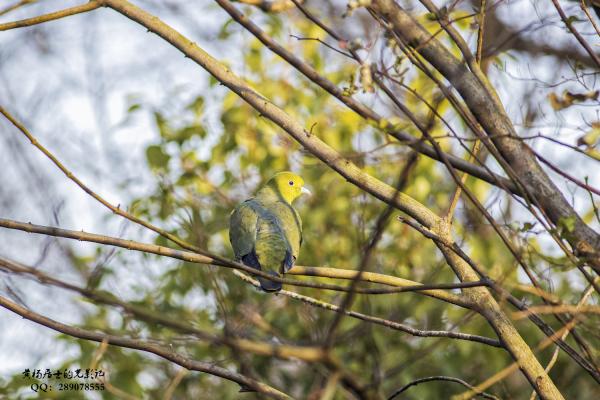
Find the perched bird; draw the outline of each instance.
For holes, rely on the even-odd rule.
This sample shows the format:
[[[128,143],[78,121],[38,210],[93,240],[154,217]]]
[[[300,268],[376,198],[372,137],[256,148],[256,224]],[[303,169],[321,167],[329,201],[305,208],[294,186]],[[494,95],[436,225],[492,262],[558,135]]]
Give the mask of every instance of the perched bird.
[[[229,238],[234,251],[236,260],[242,262],[246,265],[265,272],[278,278],[291,269],[297,259],[302,241],[302,226],[299,214],[292,206],[292,202],[303,194],[310,194],[301,177],[291,172],[280,172],[274,176],[257,192],[255,197],[249,199],[239,204],[231,214],[230,221]],[[282,289],[282,284],[259,276],[258,279],[262,289],[268,292],[276,292]]]

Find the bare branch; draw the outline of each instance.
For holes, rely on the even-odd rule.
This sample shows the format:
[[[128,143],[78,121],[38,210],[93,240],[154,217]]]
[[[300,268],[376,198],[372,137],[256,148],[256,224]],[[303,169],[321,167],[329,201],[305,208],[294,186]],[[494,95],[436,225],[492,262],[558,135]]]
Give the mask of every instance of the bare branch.
[[[425,59],[445,77],[460,94],[471,111],[501,153],[500,161],[504,158],[510,168],[503,165],[505,171],[513,170],[529,172],[518,178],[524,185],[535,203],[557,227],[565,219],[573,219],[575,227],[569,241],[576,255],[593,266],[600,274],[600,235],[584,223],[559,190],[542,169],[524,143],[517,139],[518,136],[496,93],[485,77],[473,72],[478,69],[474,67],[470,73],[461,59],[456,58],[442,43],[433,38],[422,26],[394,1],[388,0],[375,0],[370,4],[373,12],[388,22],[392,31],[405,43],[409,43]]]
[[[415,380],[405,385],[401,388],[396,391],[390,396],[389,395],[388,400],[392,400],[407,390],[411,387],[422,383],[434,381],[446,381],[458,383],[470,389],[477,389],[465,381],[461,379],[455,377],[445,376],[432,376]],[[495,396],[481,391],[480,393],[479,391],[474,394],[480,396],[484,398],[489,399],[499,400],[499,398]]]
[[[485,30],[486,5],[486,0],[481,0],[480,9],[480,16],[478,34],[477,44],[476,61],[479,65],[481,63],[483,52],[483,42]]]
[[[204,254],[203,250],[191,244],[186,242],[164,230],[157,227],[121,209],[120,205],[114,206],[90,188],[68,169],[64,165],[58,158],[47,149],[30,133],[26,127],[22,124],[0,105],[0,113],[4,115],[20,132],[28,138],[32,145],[42,152],[48,158],[72,181],[89,195],[114,213],[151,230],[170,240],[183,248],[193,251],[200,254]],[[217,258],[219,257],[210,255],[211,258]]]
[[[347,316],[380,325],[416,336],[421,337],[445,337],[457,339],[473,341],[486,344],[495,347],[503,347],[497,340],[476,335],[446,331],[436,331],[420,330],[397,322],[375,317],[349,310],[344,310],[340,307],[326,302],[286,290],[281,290],[278,294],[299,300],[317,307],[337,312],[343,313]],[[245,281],[250,283],[256,287],[260,287],[259,282],[245,275],[238,271],[233,271],[236,275]]]
[[[409,220],[398,218],[402,221],[417,230],[425,236],[433,240],[440,248],[446,248],[456,254],[460,259],[464,260],[481,279],[489,283],[489,287],[502,299],[506,299],[509,303],[519,310],[524,311],[528,310],[528,306],[522,301],[512,295],[499,285],[487,275],[483,271],[461,248],[447,238],[445,239],[426,229],[417,225],[413,222]],[[529,313],[527,317],[549,338],[587,372],[600,384],[600,371],[597,370],[565,341],[561,340],[554,330],[547,324],[535,313]],[[570,325],[570,323],[566,323],[561,330]],[[448,256],[447,252],[443,253]]]
[[[551,0],[558,13],[568,29],[571,32],[586,51],[591,58],[596,64],[596,66],[600,68],[600,59],[598,56],[587,42],[581,35],[574,26],[572,21],[567,17],[558,0]]]
[[[578,307],[582,307],[587,301],[594,291],[593,289],[593,285],[589,285],[588,287],[577,304]],[[548,363],[545,369],[548,373],[552,368],[558,359],[559,347],[556,347],[552,355],[551,359]],[[565,330],[560,339],[564,341],[571,331],[572,332],[574,330]],[[596,281],[600,280],[600,277],[596,277]],[[572,321],[576,320],[574,317]],[[534,396],[534,393],[531,394]]]
[[[483,391],[517,371],[520,366],[516,363],[512,363],[512,364],[503,369],[472,389],[461,394],[453,396],[451,400],[466,400],[472,398],[477,393]],[[568,334],[576,324],[577,320],[575,317],[565,326],[540,342],[536,348],[536,351],[540,351],[548,347],[553,341],[557,343],[556,339],[560,339],[561,343],[566,338]],[[589,287],[584,294],[578,303],[579,304],[583,304],[591,294],[591,287]]]
[[[245,351],[260,355],[272,356],[283,359],[298,359],[307,362],[326,361],[327,357],[320,347],[296,346],[261,342],[227,336],[219,336],[199,329],[179,320],[164,316],[152,310],[123,301],[108,293],[103,292],[77,286],[55,278],[37,269],[0,257],[0,270],[30,277],[43,284],[48,284],[78,293],[95,302],[116,307],[144,321],[156,323],[183,333],[190,334],[209,343],[228,346],[239,351]]]
[[[600,35],[600,29],[598,25],[595,20],[596,19],[590,15],[587,5],[585,4],[585,0],[580,0],[580,7],[594,28],[599,37]]]
[[[600,314],[600,306],[589,305],[585,306],[579,305],[569,305],[563,304],[561,305],[555,305],[533,306],[529,307],[527,311],[521,311],[513,313],[512,316],[515,319],[520,319],[527,318],[530,313],[543,314]]]
[[[237,22],[249,31],[267,47],[286,61],[313,82],[335,97],[363,118],[373,121],[379,126],[386,126],[385,119],[368,107],[349,96],[345,95],[343,91],[308,64],[277,43],[261,29],[240,12],[227,0],[216,0],[219,5]],[[512,182],[481,167],[477,166],[451,154],[447,154],[448,161],[458,169],[494,185],[498,185],[514,193],[519,194],[518,190]],[[441,161],[437,152],[430,146],[406,133],[389,126],[385,128],[386,132],[401,142],[406,144],[418,152],[434,159]],[[304,7],[297,2],[293,0],[304,14],[323,29],[327,31],[334,39],[344,42],[346,41],[318,20]]]
[[[29,4],[37,2],[37,0],[21,0],[17,2],[0,10],[0,16],[4,15],[19,8]]]
[[[47,22],[82,13],[94,10],[102,6],[100,3],[94,0],[91,0],[87,3],[82,5],[76,6],[59,11],[27,19],[0,24],[0,31],[4,31],[12,29],[31,26]]]
[[[274,277],[262,271],[257,270],[240,263],[220,257],[216,259],[210,255],[203,255],[192,252],[183,251],[163,246],[142,243],[108,236],[44,226],[4,219],[0,219],[0,227],[19,230],[31,233],[36,233],[108,245],[177,259],[193,263],[219,266],[243,271],[253,275],[263,276],[275,281],[298,286],[340,291],[348,291],[348,288],[341,286],[300,281]],[[394,293],[403,291],[402,287],[410,287],[410,291],[418,291],[419,283],[380,274],[371,274],[368,281],[381,283],[393,286],[400,286],[400,290],[356,289],[357,293],[374,294]],[[429,289],[424,289],[423,294],[470,309],[473,305],[465,301],[459,296],[441,290]],[[331,278],[350,279],[347,272],[356,272],[331,268],[327,268],[322,271],[318,268],[299,267],[298,275],[307,271],[307,275],[320,276],[326,276]],[[294,268],[287,273],[294,275]],[[452,284],[450,288],[461,286]],[[476,286],[480,286],[485,283],[479,282]]]
[[[325,349],[331,348],[335,335],[335,331],[341,322],[346,310],[350,308],[354,300],[354,295],[359,281],[365,271],[370,263],[373,252],[381,238],[390,218],[393,208],[387,205],[377,220],[369,242],[364,250],[359,266],[358,272],[352,281],[349,287],[349,292],[342,301],[340,311],[335,317],[330,325],[324,340],[324,345]],[[413,152],[402,169],[400,173],[396,187],[397,193],[400,193],[406,186],[410,174],[413,170],[418,160],[417,154]]]
[[[171,351],[163,347],[140,340],[101,333],[70,326],[53,320],[27,309],[5,298],[0,296],[0,306],[19,315],[24,318],[54,330],[73,337],[98,342],[106,341],[107,343],[112,345],[134,349],[154,354],[190,370],[208,373],[237,383],[243,387],[248,387],[271,398],[278,399],[291,399],[288,395],[272,387],[243,375],[215,365],[211,363],[202,362],[193,360]]]

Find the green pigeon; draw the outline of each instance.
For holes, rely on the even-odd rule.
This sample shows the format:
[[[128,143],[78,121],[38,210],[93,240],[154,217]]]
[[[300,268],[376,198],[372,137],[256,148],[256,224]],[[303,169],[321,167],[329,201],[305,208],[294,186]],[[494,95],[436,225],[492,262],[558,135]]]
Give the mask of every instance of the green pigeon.
[[[276,277],[280,277],[292,268],[298,256],[302,240],[302,226],[299,214],[292,205],[293,201],[303,194],[310,194],[309,190],[304,187],[304,180],[299,176],[291,172],[280,172],[274,176],[257,192],[255,197],[246,200],[238,205],[231,214],[230,221],[229,237],[237,261],[241,261],[246,265]],[[282,284],[259,276],[258,279],[263,290],[269,292],[276,292],[282,289]]]

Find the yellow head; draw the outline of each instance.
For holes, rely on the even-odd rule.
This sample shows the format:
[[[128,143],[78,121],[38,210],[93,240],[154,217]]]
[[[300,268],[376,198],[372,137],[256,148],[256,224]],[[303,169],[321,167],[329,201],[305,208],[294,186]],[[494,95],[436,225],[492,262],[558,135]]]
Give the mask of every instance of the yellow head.
[[[286,171],[278,173],[271,178],[266,184],[265,187],[271,189],[280,196],[287,202],[291,204],[294,200],[304,193],[307,194],[311,194],[309,190],[304,187],[304,180],[299,176],[291,172]]]

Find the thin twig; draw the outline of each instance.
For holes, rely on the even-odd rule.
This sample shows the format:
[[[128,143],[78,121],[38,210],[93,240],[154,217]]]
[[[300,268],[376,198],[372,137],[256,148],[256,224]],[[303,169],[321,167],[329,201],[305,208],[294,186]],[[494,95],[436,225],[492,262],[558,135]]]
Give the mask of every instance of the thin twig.
[[[330,325],[323,343],[324,348],[328,350],[332,347],[334,339],[335,331],[341,322],[345,310],[350,308],[354,300],[354,295],[361,277],[370,263],[372,254],[378,243],[382,237],[384,229],[388,224],[389,219],[393,210],[391,206],[387,205],[378,218],[368,244],[363,252],[357,273],[355,277],[352,281],[349,287],[349,291],[342,301],[340,308],[341,312],[337,314]],[[399,175],[396,187],[397,194],[401,192],[407,184],[409,175],[413,170],[418,160],[417,153],[413,152],[410,156]]]
[[[573,21],[567,17],[558,0],[551,0],[555,7],[560,17],[566,26],[573,35],[586,51],[592,60],[596,63],[597,67],[600,67],[600,59],[595,52],[574,26]]]
[[[35,17],[22,20],[4,23],[0,24],[0,31],[4,31],[12,29],[31,26],[47,22],[82,13],[91,11],[102,6],[100,3],[94,0],[91,0],[87,3],[82,5],[76,6],[59,11]]]
[[[461,185],[457,185],[454,192],[449,206],[447,211],[445,215],[445,219],[450,222],[453,218],[454,212],[459,200],[462,189]],[[475,158],[479,150],[482,141],[476,140],[473,145],[471,153],[470,159]],[[466,185],[466,181],[469,175],[463,172],[461,179],[462,185]]]
[[[322,44],[328,48],[346,57],[353,59],[352,55],[349,54],[334,47],[330,45],[324,41],[318,38],[309,38],[301,37],[291,34],[290,36],[298,40],[299,41],[316,41]]]
[[[553,305],[535,306],[530,306],[527,311],[522,311],[514,312],[511,316],[515,319],[522,319],[527,318],[532,312],[539,315],[544,314],[565,314],[567,313],[572,315],[577,314],[600,314],[600,306],[588,305],[587,306],[581,305],[567,305],[563,304],[554,306]]]
[[[160,346],[145,341],[101,333],[67,325],[48,318],[25,308],[15,303],[10,300],[0,296],[0,306],[5,308],[24,318],[54,330],[73,337],[102,343],[104,341],[112,345],[139,350],[157,355],[165,359],[190,370],[208,373],[237,383],[242,386],[249,387],[272,398],[279,399],[290,399],[290,396],[268,385],[227,369],[209,363],[193,360]]]
[[[0,113],[4,115],[20,132],[28,138],[30,142],[48,158],[72,181],[89,195],[114,213],[151,230],[168,239],[185,249],[217,259],[218,257],[209,254],[196,246],[186,242],[178,237],[143,220],[121,209],[120,205],[114,206],[90,188],[68,169],[64,165],[58,158],[47,149],[30,133],[28,129],[13,116],[3,107],[0,104]]]
[[[37,2],[37,0],[21,0],[5,8],[0,10],[0,16],[4,15],[21,7],[29,4]]]
[[[78,293],[95,302],[119,308],[139,319],[166,327],[182,333],[193,335],[197,338],[215,345],[227,346],[233,349],[265,356],[271,356],[283,359],[296,359],[310,362],[327,361],[327,357],[320,347],[300,346],[253,341],[228,335],[221,336],[196,328],[181,320],[168,317],[142,306],[132,304],[119,299],[113,295],[103,292],[80,287],[52,277],[35,268],[29,267],[11,260],[0,257],[0,270],[18,274],[35,279],[42,284],[48,284]]]
[[[175,390],[181,381],[189,372],[190,371],[184,368],[183,368],[181,369],[180,369],[172,380],[167,387],[163,396],[163,400],[171,400],[173,396],[173,394]]]
[[[325,309],[337,312],[342,312],[347,316],[386,327],[395,330],[401,331],[419,337],[445,337],[473,341],[486,344],[495,347],[503,347],[498,340],[481,336],[447,331],[437,331],[421,330],[396,322],[377,317],[372,316],[349,310],[343,310],[338,306],[290,291],[282,290],[277,294],[285,296]],[[260,283],[238,271],[233,271],[236,275],[245,281],[250,283],[256,287],[260,287]]]
[[[600,29],[597,23],[596,22],[594,17],[592,17],[586,4],[585,5],[585,0],[580,0],[580,6],[583,11],[594,28],[599,37],[600,35]]]
[[[577,307],[582,307],[587,301],[594,291],[592,286],[590,284],[577,304]],[[548,363],[545,369],[546,372],[549,372],[555,364],[557,360],[560,349],[556,347],[549,362]],[[572,330],[566,330],[562,335],[560,339],[564,341]],[[533,400],[535,397],[535,393],[534,391],[530,397],[530,400]],[[600,277],[596,277],[596,281],[600,281]],[[571,319],[574,320],[575,318]]]
[[[532,150],[537,158],[555,172],[574,183],[588,191],[600,196],[600,190],[595,188],[584,182],[576,178],[557,167],[557,166],[534,150]]]
[[[378,113],[351,97],[345,95],[343,90],[338,87],[308,64],[297,57],[291,52],[276,42],[260,28],[239,11],[227,0],[216,0],[219,5],[237,22],[245,28],[264,44],[268,48],[281,57],[310,80],[335,97],[363,118],[373,121],[380,127],[385,120]],[[494,185],[498,185],[504,189],[517,194],[520,192],[512,182],[481,167],[469,163],[448,153],[448,160],[458,169]],[[385,132],[422,154],[437,160],[441,161],[434,149],[407,133],[397,130],[392,127],[386,127]],[[334,39],[341,42],[346,42],[343,38],[325,25],[308,10],[296,0],[292,0],[305,15],[329,34]],[[362,65],[361,59],[354,50],[349,50],[351,55]]]
[[[486,0],[481,0],[480,9],[480,16],[478,33],[477,44],[477,51],[475,56],[477,64],[481,64],[482,57],[483,51],[483,41],[485,29],[485,22],[486,4]]]
[[[407,390],[411,387],[422,383],[434,381],[446,381],[458,383],[470,389],[476,389],[475,387],[463,380],[455,377],[445,376],[432,376],[418,379],[407,384],[393,393],[392,395],[388,397],[388,400],[392,400],[399,395]],[[499,398],[493,395],[481,391],[475,394],[487,399],[499,400]]]

